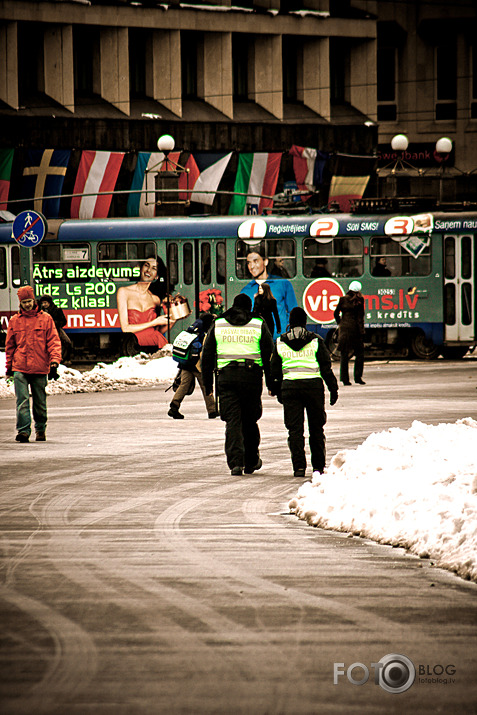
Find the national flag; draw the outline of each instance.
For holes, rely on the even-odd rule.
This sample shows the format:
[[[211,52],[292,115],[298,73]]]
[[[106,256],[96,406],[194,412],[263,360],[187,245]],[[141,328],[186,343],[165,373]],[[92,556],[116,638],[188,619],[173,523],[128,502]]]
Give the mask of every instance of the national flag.
[[[247,213],[247,206],[251,207],[250,214],[255,207],[257,214],[262,214],[264,209],[273,206],[273,199],[260,198],[264,195],[273,196],[276,189],[282,153],[244,153],[239,155],[238,166],[234,189],[236,193],[232,200],[229,211],[229,215],[242,215]]]
[[[107,218],[113,194],[98,195],[98,192],[113,191],[115,186],[125,152],[116,152],[84,150],[81,157],[73,193],[82,195],[73,198],[71,204],[71,217],[84,219],[91,218]]]
[[[314,148],[304,147],[293,145],[288,153],[293,157],[293,167],[298,189],[302,191],[309,190],[313,192],[316,188],[322,184],[324,167],[329,156],[328,152],[322,152]],[[306,199],[306,195],[301,198]]]
[[[9,192],[12,166],[14,153],[14,149],[0,149],[0,210],[7,210],[7,204]]]
[[[137,216],[146,217],[152,217],[155,215],[156,196],[156,189],[155,184],[156,172],[160,171],[169,170],[177,165],[180,157],[180,152],[170,152],[168,155],[168,162],[165,161],[166,155],[162,152],[139,152],[131,187],[131,191],[138,190],[145,191],[149,193],[131,193],[128,200],[127,207],[127,215],[131,217]]]
[[[64,180],[71,153],[70,150],[59,150],[47,149],[45,150],[31,150],[27,151],[26,163],[23,173],[22,196],[26,199],[33,199],[33,209],[40,212],[47,218],[59,218],[60,198],[45,198],[49,196],[59,196],[62,192]]]
[[[186,174],[181,174],[179,181],[179,188],[184,189],[194,189],[195,193],[185,192],[180,194],[180,199],[186,201],[188,200],[212,206],[217,189],[230,160],[232,152],[228,154],[202,153],[191,154],[184,168],[189,169],[188,182]],[[199,189],[207,193],[198,192]]]
[[[341,211],[345,212],[349,211],[352,199],[353,200],[362,198],[371,174],[375,169],[377,158],[370,156],[349,155],[343,154],[336,154],[334,167],[329,192],[328,204],[334,202],[338,203]]]

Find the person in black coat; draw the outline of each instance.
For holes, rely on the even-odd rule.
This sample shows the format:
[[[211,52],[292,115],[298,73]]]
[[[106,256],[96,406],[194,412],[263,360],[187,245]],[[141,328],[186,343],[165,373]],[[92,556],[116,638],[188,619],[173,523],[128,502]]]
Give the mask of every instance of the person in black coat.
[[[271,361],[272,388],[269,394],[276,395],[283,405],[285,425],[288,431],[288,441],[295,477],[304,478],[306,471],[306,461],[304,431],[304,418],[305,410],[307,416],[312,467],[314,472],[323,473],[326,459],[324,427],[326,420],[324,383],[330,392],[330,404],[334,405],[338,399],[338,383],[332,370],[330,354],[323,340],[318,334],[308,331],[306,327],[307,315],[301,307],[294,307],[290,314],[290,329],[278,338]]]
[[[372,275],[375,277],[388,277],[392,275],[390,270],[387,267],[387,261],[385,256],[381,256],[376,258],[375,265],[372,270]]]
[[[202,373],[206,394],[212,394],[214,371],[218,367],[217,387],[220,417],[226,423],[225,432],[225,453],[232,476],[251,474],[262,467],[262,461],[259,454],[260,434],[258,422],[262,414],[262,391],[263,377],[270,390],[270,361],[274,343],[265,321],[252,313],[252,301],[248,295],[241,293],[235,297],[232,307],[216,320],[209,332],[205,341],[202,353]]]
[[[277,333],[281,333],[281,324],[278,312],[276,299],[274,298],[269,285],[265,283],[263,283],[258,286],[258,291],[255,297],[254,303],[253,312],[259,315],[264,319],[269,329],[272,336],[273,336],[276,328]]]
[[[355,356],[354,373],[354,380],[356,384],[364,385],[366,383],[362,380],[364,365],[364,299],[361,293],[362,284],[358,281],[353,281],[350,285],[347,294],[341,298],[334,312],[334,317],[338,326],[338,347],[341,353],[340,362],[340,379],[343,385],[350,385],[349,372],[349,355],[352,350]]]
[[[38,301],[38,305],[41,310],[50,314],[55,324],[62,346],[62,359],[63,363],[67,362],[70,359],[73,345],[71,340],[64,330],[64,328],[67,324],[67,320],[63,310],[56,305],[50,295],[46,294],[41,296]]]

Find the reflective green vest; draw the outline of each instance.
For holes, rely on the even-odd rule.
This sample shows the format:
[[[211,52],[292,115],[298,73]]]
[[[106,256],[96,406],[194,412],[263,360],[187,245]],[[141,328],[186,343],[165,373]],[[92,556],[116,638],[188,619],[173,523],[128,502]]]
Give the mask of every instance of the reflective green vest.
[[[319,340],[313,340],[299,350],[293,350],[278,337],[277,344],[277,351],[282,360],[283,380],[299,380],[316,378],[321,376],[319,365],[316,357],[319,347]]]
[[[218,318],[215,323],[215,334],[217,346],[217,368],[221,369],[233,361],[242,362],[246,360],[252,360],[261,367],[263,364],[260,349],[260,341],[263,321],[259,318],[253,318],[245,325],[232,325],[223,318]]]

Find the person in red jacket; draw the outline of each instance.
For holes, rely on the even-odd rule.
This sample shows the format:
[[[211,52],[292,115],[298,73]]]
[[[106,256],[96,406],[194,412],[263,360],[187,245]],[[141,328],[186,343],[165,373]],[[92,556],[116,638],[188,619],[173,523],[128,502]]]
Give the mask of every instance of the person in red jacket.
[[[31,390],[36,437],[36,441],[45,441],[47,418],[46,393],[47,379],[58,379],[57,369],[61,359],[61,342],[52,317],[37,306],[33,289],[30,285],[21,287],[17,292],[20,303],[20,311],[11,318],[8,325],[5,348],[6,358],[6,376],[13,376],[16,399],[16,425],[17,429],[16,442],[28,442],[31,432],[30,396],[29,389]]]

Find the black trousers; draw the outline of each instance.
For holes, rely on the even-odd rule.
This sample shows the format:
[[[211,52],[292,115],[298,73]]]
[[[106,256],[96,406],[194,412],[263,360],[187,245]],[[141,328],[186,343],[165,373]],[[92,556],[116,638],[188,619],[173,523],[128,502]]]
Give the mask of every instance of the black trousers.
[[[221,418],[226,424],[225,437],[225,450],[228,466],[231,470],[235,467],[256,467],[259,457],[260,431],[257,423],[262,414],[262,382],[261,378],[252,384],[238,380],[229,382],[224,380],[219,376],[218,386]]]
[[[309,444],[313,471],[324,472],[326,457],[324,426],[326,422],[326,414],[324,406],[324,389],[314,388],[310,389],[307,385],[308,380],[300,380],[291,388],[282,387],[281,397],[284,410],[284,422],[289,434],[288,441],[294,471],[301,469],[306,469],[307,463],[305,451],[304,422],[305,411],[308,420]]]
[[[354,367],[354,380],[357,381],[362,379],[364,367],[364,344],[363,337],[360,335],[350,335],[339,339],[338,345],[340,352],[340,380],[344,383],[349,382],[349,354],[353,349],[355,358]]]

